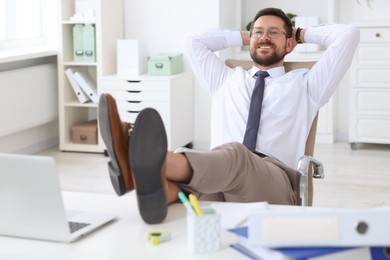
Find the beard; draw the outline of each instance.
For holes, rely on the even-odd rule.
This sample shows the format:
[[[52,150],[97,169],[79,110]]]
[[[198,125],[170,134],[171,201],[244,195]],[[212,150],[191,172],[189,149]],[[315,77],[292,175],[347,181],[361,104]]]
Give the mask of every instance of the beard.
[[[279,62],[284,58],[287,53],[277,53],[276,51],[274,52],[269,56],[262,58],[257,52],[257,48],[250,50],[250,55],[254,62],[254,63],[264,67],[268,67]]]

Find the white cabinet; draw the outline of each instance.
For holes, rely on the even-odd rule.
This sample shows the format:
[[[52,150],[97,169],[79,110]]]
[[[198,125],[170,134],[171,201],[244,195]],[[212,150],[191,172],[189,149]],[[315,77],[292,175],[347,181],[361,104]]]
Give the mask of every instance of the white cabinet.
[[[117,39],[123,38],[123,5],[121,0],[116,1],[106,0],[96,0],[96,7],[95,18],[87,20],[80,20],[74,21],[70,19],[75,13],[75,0],[61,0],[61,7],[60,45],[58,57],[59,116],[60,151],[103,152],[104,147],[99,137],[98,144],[78,144],[72,142],[72,126],[97,118],[97,104],[90,102],[82,104],[78,100],[65,74],[65,69],[70,68],[86,72],[96,81],[103,76],[112,74],[116,72],[116,47]],[[73,29],[76,24],[86,25],[84,24],[92,25],[95,30],[95,59],[87,62],[74,60],[73,38]],[[99,84],[96,85],[99,89]]]
[[[115,98],[120,116],[121,120],[127,122],[134,123],[137,116],[142,109],[149,107],[156,109],[160,113],[166,129],[168,142],[168,149],[173,150],[176,148],[190,144],[191,145],[193,141],[193,78],[191,72],[186,72],[169,76],[156,76],[142,75],[129,78],[120,78],[114,75],[101,78],[100,87],[99,89],[100,93],[109,93]]]
[[[349,139],[352,149],[356,148],[357,143],[377,143],[390,144],[390,23],[385,24],[381,23],[380,25],[368,24],[360,25],[361,42],[358,47],[351,67],[350,90],[350,111],[349,134]]]

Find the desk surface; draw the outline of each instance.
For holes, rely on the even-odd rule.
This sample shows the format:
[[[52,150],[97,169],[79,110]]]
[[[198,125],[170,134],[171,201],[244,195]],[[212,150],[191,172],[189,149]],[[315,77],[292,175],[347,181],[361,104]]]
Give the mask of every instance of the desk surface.
[[[124,259],[162,259],[168,257],[172,259],[247,259],[242,255],[228,246],[238,240],[236,236],[226,231],[222,231],[221,240],[221,250],[214,253],[195,255],[191,254],[187,246],[185,209],[180,203],[169,206],[168,215],[166,219],[162,224],[150,225],[144,223],[138,213],[135,193],[133,192],[121,197],[115,195],[69,192],[63,192],[64,203],[67,209],[91,211],[99,211],[116,213],[119,217],[114,221],[71,244],[25,239],[0,236],[0,259],[113,259],[117,260]],[[173,238],[154,247],[146,241],[146,233],[154,230],[167,230],[171,232]]]

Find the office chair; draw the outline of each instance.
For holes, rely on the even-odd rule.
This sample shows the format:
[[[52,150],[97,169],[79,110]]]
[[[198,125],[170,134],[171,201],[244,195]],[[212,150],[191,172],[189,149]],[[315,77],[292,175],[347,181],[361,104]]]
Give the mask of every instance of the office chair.
[[[300,182],[300,204],[303,206],[312,206],[313,202],[313,178],[324,178],[324,169],[322,163],[312,157],[314,153],[314,149],[317,126],[318,118],[318,113],[317,113],[306,141],[305,151],[305,155],[301,157],[298,163],[297,168],[297,172],[301,175]],[[228,59],[224,62],[230,67],[235,67],[240,66],[247,70],[253,67],[253,60],[235,59]],[[285,68],[287,72],[294,69],[302,68],[306,68],[310,69],[314,64],[314,60],[313,62],[309,61],[310,62],[285,62]]]

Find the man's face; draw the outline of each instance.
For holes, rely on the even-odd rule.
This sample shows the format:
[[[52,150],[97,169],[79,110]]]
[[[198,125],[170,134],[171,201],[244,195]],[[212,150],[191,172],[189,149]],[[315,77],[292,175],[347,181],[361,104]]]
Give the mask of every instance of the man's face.
[[[283,20],[278,17],[272,16],[263,16],[258,18],[254,24],[252,32],[252,36],[250,40],[250,54],[255,63],[265,68],[281,66],[283,65],[283,60],[285,55],[292,51],[292,47],[291,38],[287,38],[285,30],[283,26],[284,24]]]

